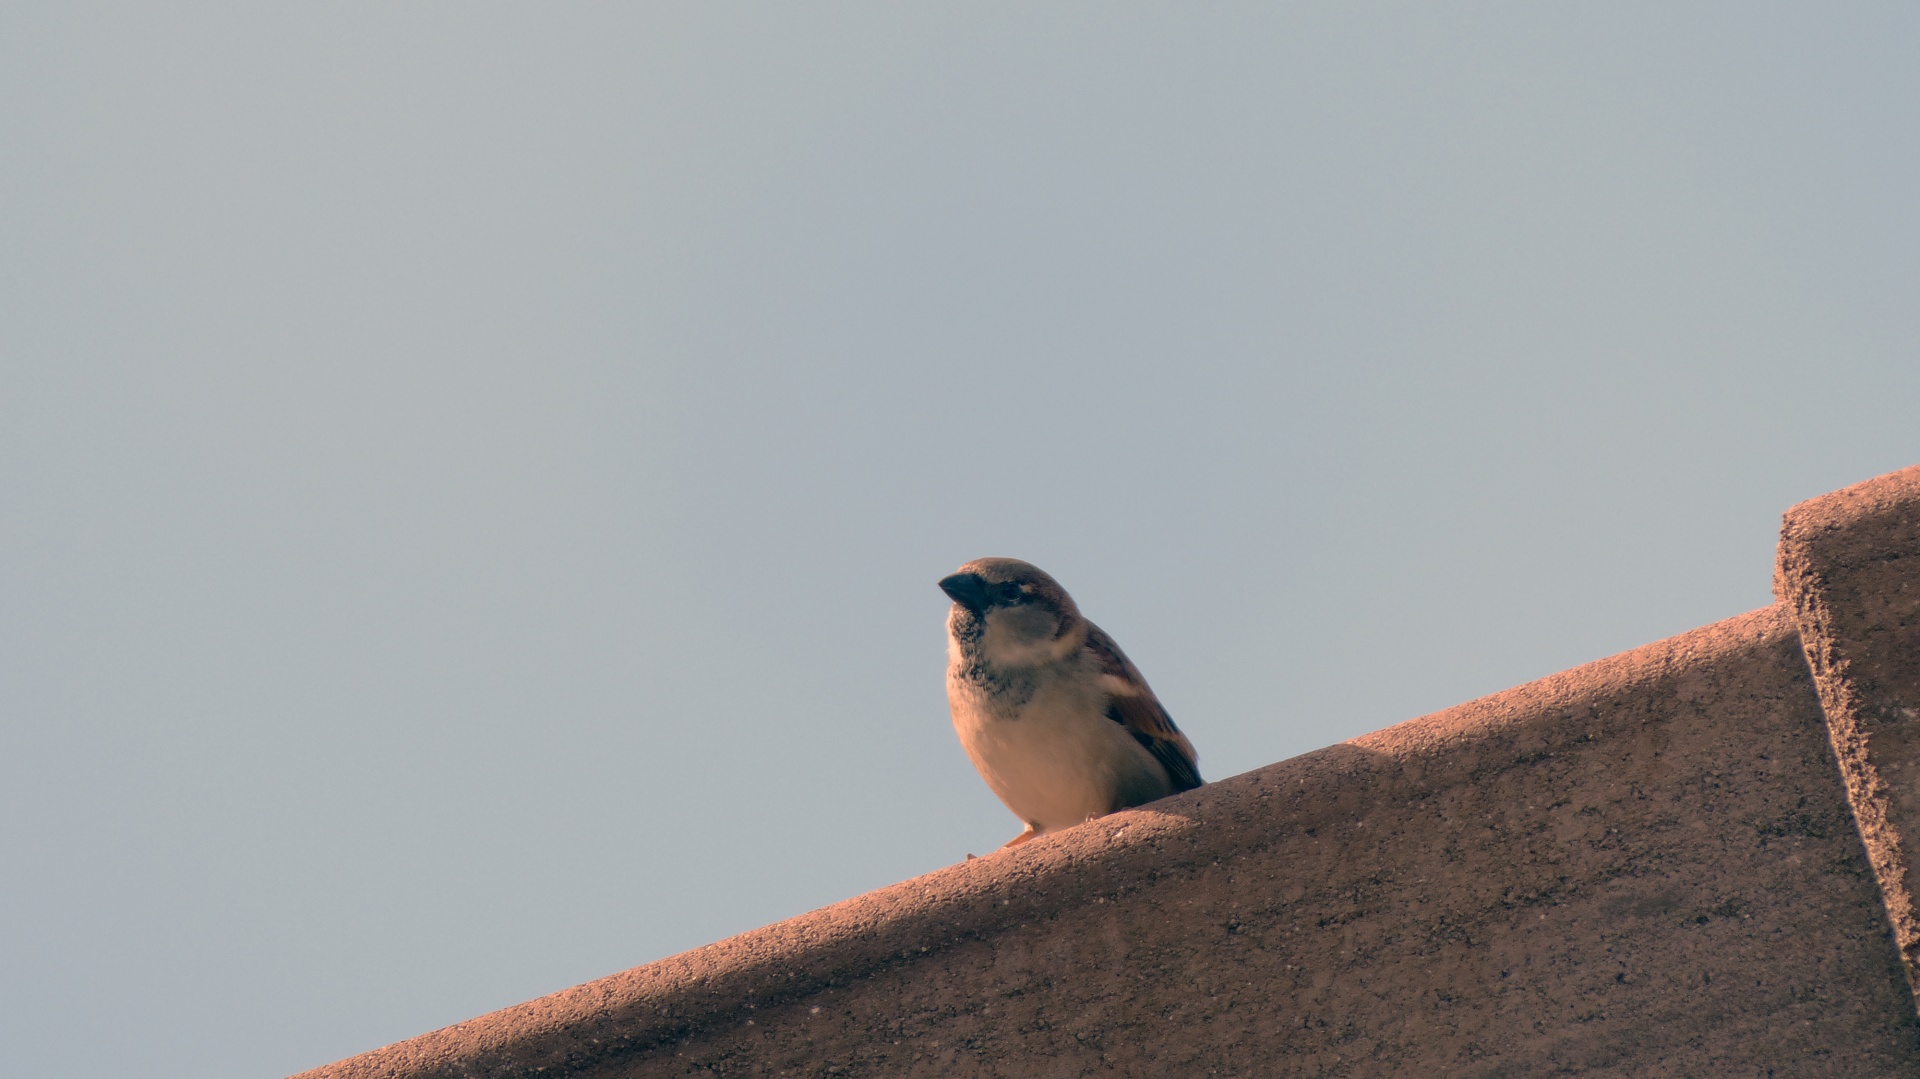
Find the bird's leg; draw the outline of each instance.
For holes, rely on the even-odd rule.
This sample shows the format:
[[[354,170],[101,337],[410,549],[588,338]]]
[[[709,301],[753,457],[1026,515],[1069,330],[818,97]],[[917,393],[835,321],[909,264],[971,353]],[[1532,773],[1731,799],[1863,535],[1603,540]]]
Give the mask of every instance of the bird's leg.
[[[1018,846],[1030,840],[1039,834],[1039,826],[1033,822],[1028,822],[1024,831],[1003,845],[1002,850]]]

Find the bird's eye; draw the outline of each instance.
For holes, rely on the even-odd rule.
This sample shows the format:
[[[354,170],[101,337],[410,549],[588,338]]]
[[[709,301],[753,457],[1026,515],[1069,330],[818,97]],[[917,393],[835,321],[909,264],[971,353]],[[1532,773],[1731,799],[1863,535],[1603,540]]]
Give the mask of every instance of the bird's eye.
[[[999,587],[1001,603],[1012,604],[1023,601],[1026,597],[1020,585],[1014,582],[1006,582]]]

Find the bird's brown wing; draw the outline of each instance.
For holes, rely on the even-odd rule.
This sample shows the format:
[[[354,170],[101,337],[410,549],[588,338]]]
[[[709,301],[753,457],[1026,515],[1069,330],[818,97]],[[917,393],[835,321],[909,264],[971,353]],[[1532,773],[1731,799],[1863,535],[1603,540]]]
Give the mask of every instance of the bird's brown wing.
[[[1137,669],[1108,634],[1089,622],[1088,649],[1101,661],[1104,683],[1110,695],[1107,717],[1121,725],[1163,765],[1176,792],[1196,788],[1204,783],[1197,770],[1197,754],[1189,741],[1177,727]]]

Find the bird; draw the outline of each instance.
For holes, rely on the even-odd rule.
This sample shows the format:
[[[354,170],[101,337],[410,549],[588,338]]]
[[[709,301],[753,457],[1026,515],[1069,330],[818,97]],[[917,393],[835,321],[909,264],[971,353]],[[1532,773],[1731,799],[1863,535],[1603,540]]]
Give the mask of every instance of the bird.
[[[1094,818],[1201,786],[1196,751],[1113,638],[1082,616],[1073,598],[1046,571],[1019,559],[992,557],[970,561],[937,583],[952,601],[948,616],[949,658],[946,683],[953,722],[963,749],[993,793],[1026,825],[1003,849]]]

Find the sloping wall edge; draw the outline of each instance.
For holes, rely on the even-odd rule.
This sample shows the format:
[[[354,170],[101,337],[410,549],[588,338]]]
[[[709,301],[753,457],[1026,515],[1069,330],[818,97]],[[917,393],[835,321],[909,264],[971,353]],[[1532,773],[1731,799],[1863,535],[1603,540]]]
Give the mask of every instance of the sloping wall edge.
[[[1006,854],[963,863],[791,919],[305,1073],[300,1079],[576,1074],[642,1055],[705,1027],[735,1022],[855,977],[919,962],[1027,918],[1040,918],[1066,894],[1124,896],[1145,876],[1215,863],[1268,831],[1314,830],[1365,817],[1377,777],[1390,774],[1430,790],[1470,782],[1532,754],[1550,755],[1584,735],[1571,719],[1595,699],[1744,648],[1775,631],[1798,632],[1826,718],[1840,772],[1910,985],[1920,985],[1920,914],[1909,838],[1920,832],[1920,653],[1920,466],[1795,506],[1785,517],[1775,584],[1782,604],[1649,645],[1077,828]]]

